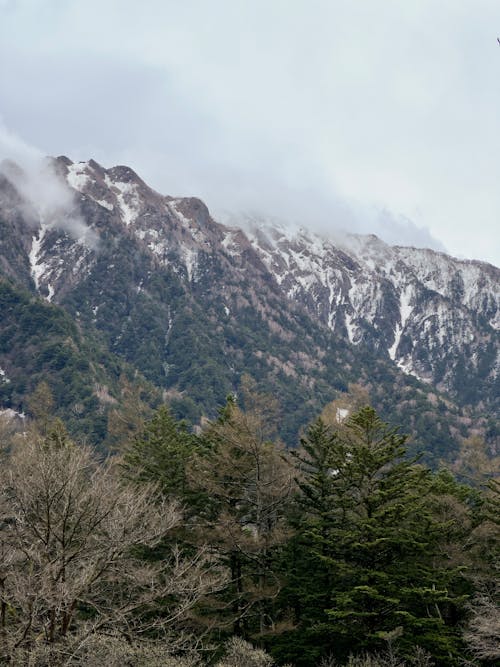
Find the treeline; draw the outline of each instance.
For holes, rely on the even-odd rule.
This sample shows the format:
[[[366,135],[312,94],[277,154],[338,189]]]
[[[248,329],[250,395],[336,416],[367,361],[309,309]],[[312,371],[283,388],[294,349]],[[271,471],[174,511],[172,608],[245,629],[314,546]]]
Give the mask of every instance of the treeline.
[[[0,664],[49,666],[104,665],[187,667],[214,665],[218,667],[324,667],[347,664],[352,667],[494,665],[500,660],[499,566],[500,482],[485,471],[486,462],[464,450],[462,473],[477,476],[476,485],[460,481],[448,470],[432,471],[405,455],[406,436],[381,421],[370,406],[350,411],[335,403],[308,427],[297,450],[286,450],[277,439],[279,420],[273,400],[257,393],[248,380],[237,400],[230,397],[217,418],[195,435],[163,406],[114,456],[104,460],[69,438],[63,425],[47,415],[21,434],[4,433],[0,496]]]

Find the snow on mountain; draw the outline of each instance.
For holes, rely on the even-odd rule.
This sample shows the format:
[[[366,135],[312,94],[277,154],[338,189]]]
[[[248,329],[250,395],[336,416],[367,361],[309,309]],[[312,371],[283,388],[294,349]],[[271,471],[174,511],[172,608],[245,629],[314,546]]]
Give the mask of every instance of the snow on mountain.
[[[298,227],[289,227],[278,222],[241,217],[227,226],[213,220],[203,202],[194,198],[174,198],[157,193],[146,185],[132,169],[122,166],[105,169],[94,161],[75,163],[61,156],[54,161],[56,169],[76,198],[78,213],[92,231],[102,239],[115,238],[132,243],[155,262],[172,270],[190,286],[208,282],[215,289],[214,277],[211,273],[214,257],[232,273],[235,291],[244,281],[251,294],[242,293],[240,299],[252,298],[255,304],[264,280],[284,302],[304,309],[318,325],[327,328],[356,346],[365,346],[396,364],[401,371],[436,385],[440,389],[457,393],[468,376],[494,382],[500,365],[498,331],[500,324],[500,269],[481,262],[459,260],[431,250],[389,246],[376,237],[352,235],[331,239]],[[59,303],[77,285],[82,283],[100,261],[99,249],[72,237],[56,225],[41,225],[26,229],[27,262],[35,289],[47,299]],[[225,305],[220,316],[229,318],[231,309]],[[225,286],[221,285],[221,299],[226,304]],[[100,304],[92,303],[91,307],[97,314]],[[142,290],[141,280],[137,279],[136,291]]]
[[[152,190],[129,168],[120,166],[106,171],[92,160],[87,163],[69,164],[66,178],[69,185],[87,196],[116,218],[162,262],[172,264],[184,272],[188,283],[200,279],[198,260],[200,252],[225,253],[231,261],[251,246],[279,287],[284,298],[302,305],[319,323],[344,336],[354,345],[367,344],[384,353],[403,371],[448,390],[456,379],[457,365],[464,365],[477,368],[484,356],[484,350],[494,348],[493,359],[487,372],[491,377],[500,364],[497,332],[500,324],[499,269],[479,262],[458,260],[433,250],[389,246],[375,236],[348,235],[333,240],[301,228],[246,217],[232,227],[220,226],[210,218],[205,206],[197,200],[163,197]],[[36,268],[37,281],[41,279],[40,268]]]
[[[346,336],[355,345],[365,343],[385,351],[400,369],[424,381],[436,383],[443,389],[448,389],[459,364],[463,364],[463,353],[467,353],[467,363],[477,368],[485,348],[494,348],[490,374],[495,373],[499,363],[498,331],[500,316],[500,271],[493,266],[479,262],[458,260],[441,253],[425,249],[391,247],[376,237],[351,235],[333,241],[303,229],[290,230],[278,224],[246,218],[245,222],[251,243],[288,297],[301,303],[326,326]]]

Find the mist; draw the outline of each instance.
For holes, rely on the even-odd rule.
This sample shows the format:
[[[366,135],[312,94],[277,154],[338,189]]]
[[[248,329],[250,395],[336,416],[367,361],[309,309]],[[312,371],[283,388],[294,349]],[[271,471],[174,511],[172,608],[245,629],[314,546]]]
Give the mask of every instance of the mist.
[[[26,222],[36,228],[43,224],[50,228],[55,228],[65,231],[73,238],[93,249],[97,247],[98,237],[94,231],[87,226],[77,212],[73,193],[56,172],[51,159],[43,155],[40,151],[7,129],[4,123],[0,122],[0,173],[11,182],[26,203],[23,212]]]
[[[225,0],[177,2],[170,0],[149,0],[145,7],[129,0],[59,2],[4,2],[0,32],[0,71],[0,111],[8,127],[46,155],[66,155],[75,161],[94,159],[106,167],[126,163],[157,191],[174,196],[197,196],[204,200],[216,217],[226,210],[276,217],[330,235],[342,230],[376,234],[389,243],[429,247],[499,264],[498,224],[500,201],[498,154],[500,150],[500,53],[494,26],[500,25],[500,4],[495,0],[481,0],[469,5],[453,2],[386,3],[376,7],[371,0],[302,2]]]

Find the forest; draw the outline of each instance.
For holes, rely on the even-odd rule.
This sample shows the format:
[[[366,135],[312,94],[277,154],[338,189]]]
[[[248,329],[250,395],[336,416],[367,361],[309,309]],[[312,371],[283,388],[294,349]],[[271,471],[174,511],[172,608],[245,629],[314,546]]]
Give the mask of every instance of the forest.
[[[216,417],[194,432],[164,405],[132,430],[123,427],[114,453],[106,455],[70,438],[64,424],[54,416],[49,386],[40,384],[32,399],[31,414],[37,416],[18,427],[6,419],[1,421],[0,550],[0,665],[52,666],[251,667],[318,667],[493,666],[500,662],[499,570],[500,566],[500,484],[497,460],[491,458],[479,438],[466,440],[455,463],[431,469],[417,456],[407,454],[408,435],[381,420],[364,395],[353,395],[331,402],[304,431],[296,448],[285,447],[278,437],[280,418],[275,401],[246,377],[238,396],[230,395]]]

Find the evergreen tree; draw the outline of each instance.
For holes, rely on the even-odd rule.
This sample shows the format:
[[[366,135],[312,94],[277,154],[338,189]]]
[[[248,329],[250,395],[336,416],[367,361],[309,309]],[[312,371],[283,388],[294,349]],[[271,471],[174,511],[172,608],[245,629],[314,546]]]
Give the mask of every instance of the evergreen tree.
[[[458,569],[447,566],[439,556],[441,524],[435,519],[428,498],[431,477],[428,471],[411,460],[404,459],[406,437],[384,424],[372,408],[363,408],[334,430],[319,420],[312,425],[302,443],[302,452],[296,455],[299,471],[298,483],[300,490],[299,505],[302,510],[297,541],[300,559],[296,558],[292,577],[299,633],[306,642],[314,642],[314,651],[333,651],[343,658],[355,647],[357,651],[382,650],[387,640],[395,641],[403,655],[408,655],[416,644],[428,650],[444,665],[454,663],[459,647],[457,633],[453,626],[462,599],[453,591]],[[312,664],[311,657],[303,658],[305,646],[297,656],[285,652],[282,656],[304,666]]]
[[[124,464],[127,476],[143,481],[156,482],[165,496],[175,496],[185,502],[190,494],[187,478],[187,470],[189,462],[199,442],[195,435],[189,432],[184,422],[179,422],[175,420],[167,406],[162,406],[145,425],[142,432],[134,438],[124,457]]]

